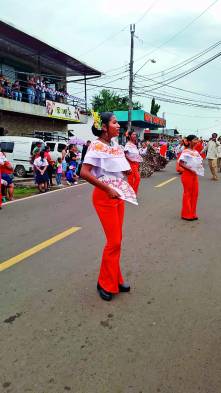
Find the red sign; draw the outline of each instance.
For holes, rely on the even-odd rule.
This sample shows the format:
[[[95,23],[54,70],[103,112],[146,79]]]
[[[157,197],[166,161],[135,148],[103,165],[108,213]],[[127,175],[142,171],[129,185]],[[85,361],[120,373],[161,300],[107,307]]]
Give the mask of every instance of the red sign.
[[[144,121],[148,122],[148,123],[156,125],[161,127],[165,127],[166,125],[166,120],[162,118],[160,118],[156,116],[154,116],[148,113],[144,113]]]

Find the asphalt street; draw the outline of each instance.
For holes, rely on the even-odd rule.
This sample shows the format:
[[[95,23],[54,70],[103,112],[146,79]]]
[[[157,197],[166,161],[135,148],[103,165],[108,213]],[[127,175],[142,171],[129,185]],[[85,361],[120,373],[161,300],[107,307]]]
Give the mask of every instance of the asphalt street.
[[[69,391],[75,393],[221,393],[221,241],[220,237],[221,219],[220,202],[221,182],[211,182],[208,172],[200,181],[199,222],[180,221],[180,214],[182,190],[173,162],[163,171],[143,180],[140,187],[138,207],[127,204],[123,238],[122,267],[126,280],[131,283],[131,293],[117,295],[111,303],[102,301],[95,290],[104,237],[100,224],[91,204],[92,186],[82,185],[65,189],[6,205],[0,212],[0,261],[4,264],[0,276],[0,393],[61,393]],[[44,246],[31,255],[19,259],[18,255],[43,243]],[[74,227],[78,228],[72,233],[51,243],[50,239]],[[174,177],[172,181],[157,188],[157,186]]]

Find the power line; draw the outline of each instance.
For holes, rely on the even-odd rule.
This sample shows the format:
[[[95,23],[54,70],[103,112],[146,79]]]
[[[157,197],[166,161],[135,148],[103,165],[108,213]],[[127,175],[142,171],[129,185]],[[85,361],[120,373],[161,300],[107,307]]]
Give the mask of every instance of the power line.
[[[122,28],[122,29],[115,33],[109,36],[94,47],[85,52],[80,55],[81,56],[83,56],[87,54],[92,52],[93,51],[97,50],[97,49],[108,41],[114,38],[122,32],[126,30],[128,28],[129,24],[128,24]]]
[[[218,52],[218,53],[208,59],[186,71],[173,77],[168,79],[164,81],[164,83],[172,83],[190,74],[208,64],[216,59],[221,56],[221,52]],[[162,83],[162,82],[157,82],[147,86],[143,86],[152,89],[149,91],[154,91],[160,88]],[[153,88],[154,86],[159,86],[154,88]]]
[[[214,96],[197,92],[181,88],[169,85],[169,84],[162,82],[158,82],[160,83],[162,87],[170,87],[168,88],[173,89],[189,93],[195,95],[204,97],[209,98],[220,100],[221,100],[221,97]],[[154,79],[142,77],[142,76],[137,75],[137,77],[141,78],[143,80],[155,81]],[[142,86],[143,88],[143,85]]]
[[[162,0],[156,0],[152,2],[152,3],[147,9],[135,23],[136,24],[140,23],[146,16],[156,5],[158,3],[160,3],[158,2]]]
[[[172,41],[175,38],[186,30],[200,18],[212,7],[220,0],[215,0],[205,9],[196,17],[190,22],[186,25],[180,30],[167,40],[158,46],[153,50],[147,53],[146,55],[142,56],[136,60],[134,61],[136,62],[146,57],[146,56],[150,56],[153,52],[154,53],[165,45]],[[147,62],[145,62],[139,69],[137,72],[138,72],[145,66]]]
[[[172,115],[177,116],[186,117],[195,118],[196,116],[188,114],[175,113],[171,112],[167,112],[168,115]],[[221,119],[221,117],[207,116],[200,116],[201,119],[214,119],[216,120]]]
[[[213,102],[198,100],[189,97],[185,97],[176,95],[171,95],[170,93],[166,92],[162,92],[158,93],[162,96],[163,96],[171,98],[175,98],[182,99],[188,102],[193,102],[206,104],[213,105],[221,106],[221,103]],[[139,88],[140,89],[146,93],[149,94],[151,93],[148,91],[143,90],[143,86],[142,87],[136,86],[135,87],[139,93]]]
[[[130,25],[131,24],[127,24],[117,32],[112,34],[95,46],[96,47],[91,48],[87,51],[79,55],[82,56],[83,56],[96,50],[108,41],[111,40],[117,36],[121,33],[125,31]],[[135,23],[137,24],[141,22],[145,17],[160,0],[155,0],[147,9],[138,19]]]
[[[166,98],[158,95],[154,97],[156,98],[160,101],[171,103],[179,104],[189,106],[198,107],[196,108],[212,109],[221,110],[221,108],[218,107],[213,105],[209,105],[206,103],[204,104],[199,101],[193,102],[191,100],[188,102],[185,101],[185,98],[180,97],[180,100],[178,100],[174,99],[171,95],[171,98]],[[107,88],[114,90],[125,92],[129,91],[127,90],[129,89],[117,87],[104,85],[100,85],[89,83],[88,85],[98,88],[104,87]],[[138,92],[134,92],[134,96],[141,97],[145,97],[152,98],[152,95],[147,93],[147,92],[142,93]]]
[[[168,68],[155,73],[147,74],[147,76],[151,76],[153,77],[159,75],[157,76],[167,75],[189,64],[194,61],[203,56],[209,52],[214,49],[221,44],[221,41],[218,41],[209,47],[189,58],[188,58],[181,62],[175,65]]]
[[[171,98],[166,98],[159,96],[155,96],[155,99],[156,97],[158,101],[161,101],[169,103],[181,105],[188,106],[192,106],[192,107],[208,109],[213,110],[221,110],[221,108],[216,107],[207,105],[199,104],[195,103],[187,102],[180,100],[176,100]],[[147,93],[134,93],[134,96],[152,98],[152,95],[151,95]]]

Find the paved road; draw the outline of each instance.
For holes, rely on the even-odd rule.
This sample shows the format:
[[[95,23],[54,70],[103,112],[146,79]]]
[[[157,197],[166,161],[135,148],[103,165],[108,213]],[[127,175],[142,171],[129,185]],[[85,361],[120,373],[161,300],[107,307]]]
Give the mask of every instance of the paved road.
[[[74,226],[83,228],[77,232],[0,273],[0,393],[60,393],[69,392],[80,393],[221,393],[221,245],[220,234],[221,220],[220,205],[221,183],[210,182],[208,176],[201,181],[201,194],[199,206],[200,221],[192,223],[179,220],[181,189],[179,178],[159,189],[154,186],[174,176],[173,163],[166,170],[143,181],[140,189],[139,208],[127,204],[122,261],[123,270],[132,287],[131,294],[121,294],[109,303],[103,302],[98,296],[95,288],[102,247],[104,240],[100,225],[90,202],[91,187],[87,185],[63,190],[6,206],[0,213],[0,253],[2,262]]]

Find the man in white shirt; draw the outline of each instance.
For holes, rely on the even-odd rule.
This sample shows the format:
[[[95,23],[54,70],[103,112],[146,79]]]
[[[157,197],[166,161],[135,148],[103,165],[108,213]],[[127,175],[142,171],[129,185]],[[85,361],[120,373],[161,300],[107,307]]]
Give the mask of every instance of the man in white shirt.
[[[207,145],[203,150],[201,153],[206,152],[207,152],[207,157],[209,166],[212,176],[212,180],[218,181],[217,171],[217,167],[218,151],[220,144],[217,140],[218,135],[215,133],[213,133],[212,136]]]

